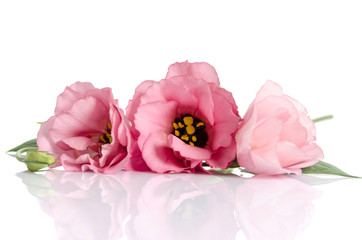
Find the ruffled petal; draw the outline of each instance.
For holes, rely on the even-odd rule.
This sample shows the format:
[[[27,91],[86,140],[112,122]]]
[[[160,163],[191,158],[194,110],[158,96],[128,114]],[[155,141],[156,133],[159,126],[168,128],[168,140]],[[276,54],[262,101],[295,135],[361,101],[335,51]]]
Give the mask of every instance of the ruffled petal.
[[[216,84],[218,87],[220,84],[219,79],[216,71],[214,67],[209,64],[204,62],[200,62],[190,63],[186,61],[187,62],[183,62],[179,63],[179,62],[173,64],[169,66],[167,76],[166,74],[166,79],[169,79],[175,76],[191,76],[197,79],[202,79],[207,82]]]
[[[234,142],[227,147],[222,147],[218,149],[219,150],[215,152],[210,159],[206,160],[206,164],[207,163],[213,168],[227,169],[232,161],[235,159],[236,155],[236,148],[235,139]]]
[[[179,153],[181,156],[193,162],[197,162],[208,159],[211,157],[212,153],[209,149],[196,147],[185,143],[179,138],[169,133],[168,138],[169,146],[175,151]]]
[[[142,155],[146,163],[152,171],[159,173],[167,173],[172,171],[177,172],[181,172],[185,170],[185,167],[180,159],[176,158],[174,154],[172,149],[168,145],[168,134],[158,131],[150,134],[146,140],[143,146],[142,151]]]
[[[77,82],[68,87],[66,87],[62,94],[61,94],[57,97],[57,101],[55,110],[55,114],[59,114],[66,111],[70,110],[73,104],[77,101],[83,98],[88,91],[95,88],[91,83],[87,82]]]
[[[128,119],[131,123],[133,123],[135,114],[136,114],[137,110],[140,105],[141,98],[146,92],[155,82],[155,81],[148,80],[141,83],[135,90],[134,96],[133,96],[132,100],[130,100],[126,108],[126,115]]]
[[[158,102],[146,104],[139,106],[137,114],[135,116],[134,126],[141,134],[138,140],[141,149],[146,138],[153,132],[158,132],[158,131],[166,133],[170,133],[173,129],[172,124],[176,116],[176,111],[178,104],[172,101],[173,102]]]
[[[215,122],[213,127],[212,125],[212,135],[213,135],[211,144],[213,151],[221,147],[229,147],[234,140],[236,131],[237,131],[239,125],[240,119],[239,115],[235,114],[233,107],[224,96],[224,91],[217,90],[213,93],[213,97],[214,107],[213,111]]]
[[[38,150],[40,151],[44,151],[54,155],[61,153],[63,150],[57,146],[53,140],[50,135],[50,130],[53,126],[55,120],[55,116],[53,116],[43,123],[41,125],[37,135],[37,142]]]

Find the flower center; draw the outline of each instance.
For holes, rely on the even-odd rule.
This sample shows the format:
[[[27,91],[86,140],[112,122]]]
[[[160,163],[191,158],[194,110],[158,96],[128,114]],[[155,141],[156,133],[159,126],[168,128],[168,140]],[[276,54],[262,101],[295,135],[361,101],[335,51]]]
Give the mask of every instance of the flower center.
[[[173,126],[173,134],[181,139],[181,140],[190,145],[202,148],[206,146],[208,139],[208,135],[206,131],[206,127],[204,122],[197,118],[193,118],[191,114],[185,114],[178,118],[176,118],[172,124]]]
[[[107,133],[100,135],[99,140],[100,142],[105,144],[110,143],[112,143],[112,138],[111,133],[112,125],[109,123],[108,122],[107,129]]]

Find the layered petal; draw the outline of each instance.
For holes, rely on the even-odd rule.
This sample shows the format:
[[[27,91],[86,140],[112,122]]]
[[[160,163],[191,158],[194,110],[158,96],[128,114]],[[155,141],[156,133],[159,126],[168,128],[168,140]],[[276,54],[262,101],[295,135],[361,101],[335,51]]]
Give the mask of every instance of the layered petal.
[[[129,122],[125,118],[122,110],[118,108],[117,100],[114,99],[110,88],[96,89],[92,84],[78,82],[67,88],[60,94],[57,101],[56,114],[43,124],[40,129],[38,135],[38,145],[39,149],[54,155],[56,160],[59,160],[56,166],[61,165],[68,171],[91,171],[99,173],[114,173],[124,169],[129,160],[129,152],[134,140],[131,134]]]
[[[148,137],[142,149],[142,155],[150,169],[155,172],[160,173],[177,172],[181,172],[185,170],[185,167],[181,159],[178,159],[174,154],[173,150],[169,147],[168,140],[168,134],[161,131],[157,131],[151,133]]]
[[[55,110],[55,114],[57,114],[70,110],[73,104],[79,100],[85,97],[86,93],[90,90],[95,89],[95,88],[91,83],[87,83],[77,82],[68,87],[67,86],[63,93],[58,96]]]
[[[147,166],[153,171],[162,173],[169,172],[192,172],[199,171],[204,161],[208,162],[211,167],[227,168],[236,156],[235,136],[240,120],[235,102],[231,93],[219,87],[219,81],[215,69],[206,63],[190,63],[186,62],[171,65],[166,78],[158,82],[148,81],[141,83],[135,92],[134,97],[126,108],[128,117],[132,126],[132,133],[136,137],[141,156]]]
[[[323,158],[323,152],[315,143],[315,127],[312,120],[308,117],[305,109],[301,104],[291,97],[284,95],[280,86],[272,81],[267,81],[265,85],[261,88],[246,114],[245,113],[244,121],[237,133],[237,152],[239,165],[246,168],[253,173],[268,175],[290,173],[301,174],[301,168],[313,165]]]

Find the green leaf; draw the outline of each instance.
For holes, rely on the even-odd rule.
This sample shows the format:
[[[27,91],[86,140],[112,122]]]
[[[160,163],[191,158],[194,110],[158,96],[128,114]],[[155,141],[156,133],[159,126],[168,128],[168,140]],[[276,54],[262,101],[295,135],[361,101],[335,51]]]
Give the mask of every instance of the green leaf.
[[[33,147],[37,147],[37,139],[33,139],[28,141],[27,141],[16,147],[8,151],[9,152],[16,152],[21,149],[24,148]]]
[[[336,175],[353,178],[361,178],[361,177],[350,175],[346,173],[340,169],[331,164],[321,161],[320,161],[317,163],[309,167],[305,168],[302,169],[303,174],[325,174]]]

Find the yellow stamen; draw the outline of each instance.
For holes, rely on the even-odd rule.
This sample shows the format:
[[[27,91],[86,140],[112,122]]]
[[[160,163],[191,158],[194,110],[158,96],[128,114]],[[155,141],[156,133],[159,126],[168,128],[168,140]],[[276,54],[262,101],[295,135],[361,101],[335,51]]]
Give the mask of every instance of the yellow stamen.
[[[173,123],[173,127],[174,129],[178,129],[179,127],[174,121]]]
[[[187,141],[189,141],[189,138],[186,134],[182,136],[181,139]]]
[[[195,127],[192,125],[190,125],[186,127],[186,130],[189,135],[191,135],[195,133]]]
[[[92,137],[93,135],[93,133],[89,133],[89,137]]]
[[[106,143],[106,139],[105,141],[103,134],[102,136],[101,134],[100,139],[103,143]]]
[[[187,116],[183,118],[184,123],[188,126],[188,125],[192,125],[193,123],[193,118],[191,116]]]
[[[112,137],[108,137],[109,141],[109,143],[112,143]]]
[[[180,135],[180,132],[177,130],[174,131],[174,132],[177,137],[181,136]]]
[[[196,127],[199,127],[204,125],[204,123],[202,122],[198,122],[200,123],[197,123]]]
[[[194,143],[193,142],[189,142],[190,145],[193,146],[194,146]]]
[[[185,126],[180,122],[179,121],[178,125],[181,129],[182,128]]]
[[[196,136],[192,136],[192,141],[195,142],[197,141],[197,137]]]
[[[112,129],[112,127],[111,123],[107,122],[109,123],[107,124],[109,129]]]

